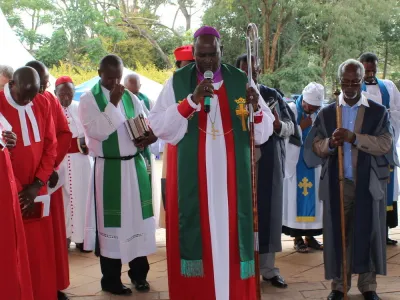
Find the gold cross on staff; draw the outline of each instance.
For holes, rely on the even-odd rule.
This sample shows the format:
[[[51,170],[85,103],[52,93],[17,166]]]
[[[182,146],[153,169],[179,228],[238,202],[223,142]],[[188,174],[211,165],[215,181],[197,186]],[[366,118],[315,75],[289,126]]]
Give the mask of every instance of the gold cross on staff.
[[[312,188],[313,185],[311,181],[310,183],[309,181],[305,176],[299,184],[298,183],[299,188],[303,189],[302,195],[307,196],[309,194],[308,191],[309,188]]]
[[[245,106],[246,102],[246,100],[242,98],[240,98],[234,101],[238,104],[238,107],[236,109],[236,115],[240,117],[243,131],[246,131],[246,118],[247,118],[249,114]]]
[[[212,125],[212,130],[211,128],[212,136],[213,140],[216,140],[216,133],[219,133],[219,130],[215,129],[215,127],[213,123]]]

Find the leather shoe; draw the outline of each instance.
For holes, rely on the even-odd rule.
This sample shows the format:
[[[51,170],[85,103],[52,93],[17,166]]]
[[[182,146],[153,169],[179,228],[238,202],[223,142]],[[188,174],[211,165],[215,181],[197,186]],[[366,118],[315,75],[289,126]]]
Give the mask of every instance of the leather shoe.
[[[146,292],[150,291],[150,287],[149,283],[145,280],[131,280],[132,284],[134,285],[136,290],[139,292]]]
[[[284,289],[288,287],[288,286],[285,281],[283,277],[279,275],[276,276],[270,279],[265,278],[264,276],[262,277],[264,281],[272,283],[270,284],[275,287]]]
[[[344,296],[344,293],[339,291],[332,291],[329,295],[327,299],[328,300],[343,300]]]
[[[367,300],[381,300],[381,299],[377,294],[377,293],[373,291],[371,291],[363,293],[364,299]]]
[[[58,291],[57,294],[57,299],[60,300],[69,300],[69,297],[64,293],[60,291]]]
[[[132,294],[132,290],[124,285],[122,283],[121,286],[115,287],[117,286],[112,287],[102,286],[102,290],[110,293],[116,295],[130,295]]]

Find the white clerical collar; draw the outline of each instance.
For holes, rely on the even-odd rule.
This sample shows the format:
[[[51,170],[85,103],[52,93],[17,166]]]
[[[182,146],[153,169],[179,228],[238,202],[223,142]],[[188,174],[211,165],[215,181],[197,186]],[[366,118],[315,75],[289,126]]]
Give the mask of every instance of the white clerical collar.
[[[368,101],[364,94],[361,94],[361,98],[359,100],[353,107],[357,107],[362,105],[366,107],[369,107]],[[343,94],[342,92],[339,96],[339,105],[342,106],[349,106],[344,100]]]
[[[39,142],[41,141],[38,127],[36,119],[32,109],[33,103],[31,102],[24,106],[18,105],[12,97],[8,82],[4,87],[4,92],[6,99],[11,106],[15,108],[18,112],[24,146],[28,146],[31,145],[28,128],[26,119],[26,115],[28,115],[33,131],[35,142]]]

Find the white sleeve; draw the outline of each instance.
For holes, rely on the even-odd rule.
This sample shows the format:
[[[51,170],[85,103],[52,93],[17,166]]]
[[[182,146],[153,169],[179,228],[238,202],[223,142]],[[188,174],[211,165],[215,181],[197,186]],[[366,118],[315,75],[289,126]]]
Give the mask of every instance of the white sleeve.
[[[88,92],[81,96],[80,101],[79,107],[78,111],[79,117],[84,128],[85,134],[87,137],[97,140],[101,142],[105,140],[114,132],[125,122],[125,118],[120,109],[116,107],[110,102],[107,105],[104,111],[105,112],[101,112],[92,93]]]
[[[393,127],[395,132],[394,143],[396,145],[399,139],[400,133],[400,93],[398,89],[395,84],[391,81],[387,80],[385,80],[386,85],[390,90],[390,120],[391,124]]]
[[[253,80],[252,87],[256,90],[259,95],[259,99],[258,103],[261,108],[260,110],[256,112],[254,116],[262,116],[262,120],[259,124],[254,123],[254,133],[255,145],[259,145],[263,144],[268,141],[269,137],[273,134],[273,123],[275,118],[268,106],[266,104]]]
[[[188,124],[188,120],[179,113],[178,109],[178,105],[176,102],[173,86],[172,77],[166,83],[157,100],[155,105],[151,111],[149,117],[150,126],[157,137],[175,146],[184,136],[187,130]]]

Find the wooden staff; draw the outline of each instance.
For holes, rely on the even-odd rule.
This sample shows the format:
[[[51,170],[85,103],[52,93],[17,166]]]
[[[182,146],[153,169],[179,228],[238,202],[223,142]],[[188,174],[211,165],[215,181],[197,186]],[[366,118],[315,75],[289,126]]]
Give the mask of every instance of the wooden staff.
[[[342,248],[342,260],[343,286],[344,300],[348,300],[348,294],[347,296],[348,291],[347,272],[347,262],[346,239],[346,226],[345,221],[344,198],[344,178],[343,155],[343,146],[338,146],[338,157],[339,179],[340,205],[341,228]],[[336,128],[342,128],[342,113],[341,108],[339,103],[339,99],[340,91],[336,90],[334,94],[336,98]]]
[[[254,130],[254,113],[253,104],[248,105],[249,115],[250,150],[251,170],[252,200],[253,212],[254,250],[255,276],[256,290],[257,300],[261,300],[260,274],[259,263],[259,245],[258,222],[257,188],[256,175],[255,149]],[[251,48],[253,43],[254,52],[255,68],[258,69],[259,62],[258,59],[258,30],[256,24],[250,23],[247,28],[247,34],[246,41],[247,53],[248,75],[248,86],[250,87],[252,84],[252,52]]]

